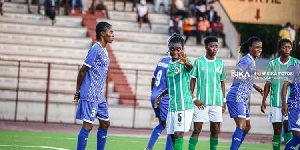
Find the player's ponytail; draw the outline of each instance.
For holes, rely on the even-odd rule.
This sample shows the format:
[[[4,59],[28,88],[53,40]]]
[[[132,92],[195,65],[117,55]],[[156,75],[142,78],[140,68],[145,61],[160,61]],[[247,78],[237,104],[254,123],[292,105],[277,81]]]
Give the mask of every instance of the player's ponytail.
[[[240,51],[238,51],[244,55],[248,53],[249,53],[249,46],[253,46],[251,45],[255,42],[261,42],[261,41],[258,37],[254,36],[251,37],[246,41],[243,42],[240,48]]]

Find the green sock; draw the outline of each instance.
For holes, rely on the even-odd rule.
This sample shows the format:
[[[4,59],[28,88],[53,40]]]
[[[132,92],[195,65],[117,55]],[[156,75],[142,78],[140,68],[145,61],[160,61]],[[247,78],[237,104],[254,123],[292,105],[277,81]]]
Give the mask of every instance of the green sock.
[[[285,146],[287,142],[293,137],[292,132],[287,132],[289,133],[285,133],[284,136],[284,140]]]
[[[182,138],[178,138],[176,139],[175,140],[175,144],[173,148],[173,150],[183,150],[184,143],[184,139]]]
[[[218,138],[216,138],[210,137],[210,150],[216,150],[217,148],[218,142]]]
[[[188,150],[195,150],[195,148],[198,142],[198,138],[190,137],[189,141]]]
[[[281,135],[273,135],[272,143],[273,147],[273,150],[280,150],[281,144]]]

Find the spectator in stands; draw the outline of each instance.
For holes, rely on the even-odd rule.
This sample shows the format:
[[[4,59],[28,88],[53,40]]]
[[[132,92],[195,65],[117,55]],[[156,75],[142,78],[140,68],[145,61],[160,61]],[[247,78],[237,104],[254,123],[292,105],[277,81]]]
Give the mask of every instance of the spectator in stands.
[[[164,12],[167,13],[168,11],[168,0],[156,0],[155,3],[155,12],[159,12],[160,5],[163,3],[164,7]]]
[[[52,25],[54,25],[56,21],[55,22],[56,11],[57,3],[53,0],[45,0],[44,4],[45,14],[47,16],[52,20]]]
[[[278,41],[285,38],[286,39],[290,39],[288,40],[292,41],[291,36],[290,29],[289,31],[291,24],[290,22],[287,22],[284,28],[282,28],[279,32],[279,37]]]
[[[288,28],[290,32],[291,38],[291,39],[294,46],[295,42],[296,34],[295,27],[292,23],[289,28]]]
[[[28,13],[31,14],[32,12],[30,8],[31,6],[32,0],[26,0],[27,5],[28,9]]]
[[[98,10],[102,10],[100,11],[104,10],[106,15],[107,19],[109,19],[109,15],[108,10],[105,4],[104,5],[104,0],[100,0],[99,4],[96,6],[97,11]],[[92,0],[92,2],[90,10],[91,10],[90,13],[90,14],[94,14],[94,8],[95,10],[94,6],[95,0]]]
[[[206,2],[203,0],[198,0],[198,2],[196,4],[196,17],[198,21],[200,17],[204,17],[204,16],[206,13]]]
[[[208,17],[206,14],[203,19],[203,17],[200,17],[198,22],[197,24],[197,28],[196,35],[197,45],[200,45],[202,40],[202,37],[206,36],[210,29],[210,22],[208,21]]]
[[[195,19],[193,18],[191,14],[189,14],[189,17],[185,19],[183,27],[184,34],[186,37],[184,42],[186,43],[184,43],[185,45],[188,40],[190,35],[191,36],[194,34],[196,23]]]
[[[136,0],[132,0],[132,12],[134,12],[134,8],[136,8]],[[124,5],[123,6],[123,11],[127,10],[126,9],[126,6],[127,0],[123,0]],[[116,11],[116,0],[113,0],[114,11],[115,9]]]
[[[212,29],[212,33],[214,36],[221,37],[223,42],[223,44],[222,42],[223,46],[226,46],[225,40],[225,36],[224,31],[223,33],[224,27],[222,23],[221,24],[221,19],[219,16],[216,20],[216,22],[212,23],[211,27]]]
[[[3,17],[3,12],[2,8],[4,3],[4,0],[0,0],[0,13]]]
[[[188,13],[191,13],[193,17],[194,15],[195,17],[196,9],[196,0],[189,0],[188,9]]]
[[[169,26],[169,34],[170,36],[175,33],[180,34],[180,36],[183,36],[183,32],[182,28],[183,24],[181,19],[180,16],[172,16],[170,17]]]
[[[75,12],[74,8],[76,7],[74,6],[79,6],[81,10],[81,13],[84,14],[85,14],[84,7],[82,0],[72,0],[72,5],[71,3],[72,7],[71,13],[74,14]]]
[[[141,26],[143,22],[147,22],[149,25],[150,30],[152,33],[152,28],[148,13],[148,8],[146,4],[146,0],[141,0],[139,6],[138,4],[137,10],[136,12],[138,17],[137,17],[139,24],[139,31],[141,31]]]
[[[180,15],[181,16],[183,17],[181,18],[187,18],[188,16],[188,11],[187,13],[186,9],[184,5],[184,1],[182,0],[175,0],[176,12],[176,16]]]
[[[218,16],[217,12],[215,11],[213,6],[210,6],[210,10],[207,11],[208,19],[210,22],[211,23],[215,22],[217,20]]]

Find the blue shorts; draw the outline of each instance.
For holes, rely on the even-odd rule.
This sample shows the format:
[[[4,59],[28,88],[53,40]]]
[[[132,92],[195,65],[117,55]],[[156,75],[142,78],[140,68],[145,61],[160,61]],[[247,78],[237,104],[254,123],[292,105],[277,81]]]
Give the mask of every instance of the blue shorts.
[[[108,109],[106,101],[105,101],[101,103],[85,101],[86,100],[80,100],[78,104],[77,112],[76,115],[76,119],[84,121],[84,122],[93,123],[96,118],[96,117],[101,120],[107,121],[109,120]]]
[[[288,115],[288,130],[291,131],[291,130],[294,131],[300,131],[300,109],[299,109],[293,108],[295,109],[291,109]]]
[[[242,102],[230,101],[225,102],[227,103],[227,107],[231,118],[238,118],[238,117],[242,118],[246,118],[246,120],[249,120],[250,118],[250,116],[247,103]]]
[[[154,108],[154,101],[151,101],[153,110],[154,110],[155,114],[156,117],[161,119],[161,121],[166,121],[167,119],[169,104],[167,103],[159,103],[157,108]],[[165,101],[163,98],[161,101]]]

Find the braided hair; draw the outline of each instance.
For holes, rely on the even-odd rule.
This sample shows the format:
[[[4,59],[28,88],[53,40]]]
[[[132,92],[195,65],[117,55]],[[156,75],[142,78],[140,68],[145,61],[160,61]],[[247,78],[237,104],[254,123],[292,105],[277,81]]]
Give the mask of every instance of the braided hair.
[[[104,32],[108,29],[108,28],[112,26],[112,25],[106,22],[99,22],[96,26],[96,40],[99,41],[100,39],[101,32],[105,31]]]
[[[167,44],[168,52],[170,48],[173,47],[174,44],[179,43],[180,43],[183,49],[184,45],[184,40],[180,34],[178,34],[174,33],[174,35],[173,33],[169,39],[168,38]]]
[[[290,46],[293,46],[292,42],[288,39],[284,39],[286,38],[282,39],[279,41],[277,46],[278,50],[280,50],[284,43],[288,43],[292,45]]]
[[[241,47],[239,52],[245,55],[245,54],[249,53],[249,46],[253,46],[251,45],[255,42],[262,42],[261,39],[257,38],[259,37],[253,36],[251,37],[246,41],[242,43]]]

